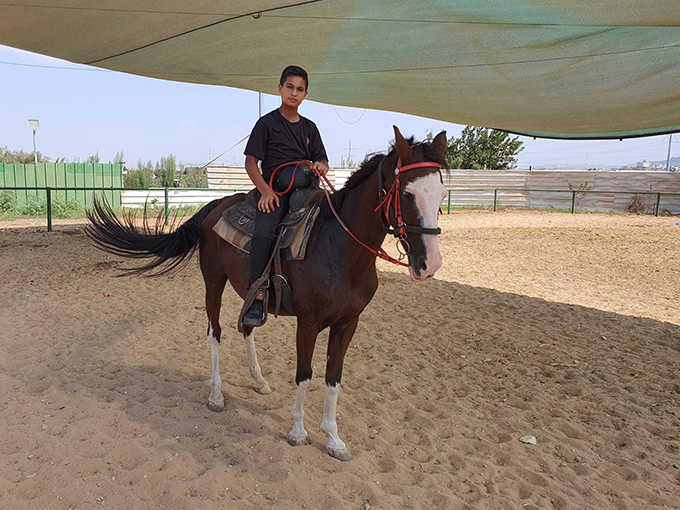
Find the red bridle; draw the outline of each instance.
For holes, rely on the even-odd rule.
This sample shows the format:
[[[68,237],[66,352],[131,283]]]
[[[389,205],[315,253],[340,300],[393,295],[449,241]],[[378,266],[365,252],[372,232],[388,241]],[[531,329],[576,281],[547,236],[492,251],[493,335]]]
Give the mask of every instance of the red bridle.
[[[406,225],[403,219],[401,205],[401,185],[400,178],[402,173],[410,170],[431,167],[441,170],[441,164],[434,162],[422,162],[401,166],[401,161],[399,158],[395,172],[395,180],[392,186],[385,196],[381,203],[377,206],[374,212],[378,212],[387,202],[387,206],[384,211],[388,225],[390,221],[389,213],[391,204],[394,200],[394,213],[397,223],[397,227],[391,230],[382,225],[387,233],[391,233],[400,240],[404,242],[407,237],[407,232],[435,235],[439,235],[442,231],[438,228],[413,227]],[[381,181],[379,184],[379,193],[384,193]],[[382,175],[379,168],[380,176],[379,178],[382,182]]]
[[[394,200],[395,216],[399,230],[398,235],[395,229],[390,229],[383,224],[385,232],[394,234],[404,246],[408,247],[406,240],[407,232],[437,235],[442,231],[438,228],[411,227],[404,223],[401,210],[401,188],[400,177],[401,173],[414,169],[432,167],[441,169],[441,164],[434,162],[422,162],[400,167],[401,160],[398,161],[395,171],[395,182],[387,193],[383,196],[384,190],[382,186],[382,164],[386,158],[381,161],[378,171],[379,189],[379,197],[383,199],[374,212],[376,212],[387,202],[385,214],[389,225],[389,214],[390,206]],[[408,253],[408,248],[405,248],[406,252],[400,252],[400,259],[395,259],[385,252],[381,246],[377,251],[368,246],[357,238],[343,222],[333,205],[327,186],[335,193],[334,187],[324,174],[321,180],[329,206],[335,217],[346,232],[360,245],[378,257],[394,264],[409,267],[402,260]]]

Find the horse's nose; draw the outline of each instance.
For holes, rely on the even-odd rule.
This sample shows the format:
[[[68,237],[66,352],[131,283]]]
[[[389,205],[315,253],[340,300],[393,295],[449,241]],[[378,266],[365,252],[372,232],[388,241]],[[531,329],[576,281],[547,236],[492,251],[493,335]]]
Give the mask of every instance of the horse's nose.
[[[421,272],[425,272],[427,269],[426,257],[422,254],[417,260],[416,264],[416,268],[419,273]]]

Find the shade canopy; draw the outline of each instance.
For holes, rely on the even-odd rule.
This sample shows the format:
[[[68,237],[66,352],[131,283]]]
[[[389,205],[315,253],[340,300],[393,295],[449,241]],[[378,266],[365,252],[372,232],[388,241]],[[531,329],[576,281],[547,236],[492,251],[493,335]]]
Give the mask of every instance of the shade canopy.
[[[0,44],[117,71],[168,80],[230,86],[274,94],[283,67],[297,63],[311,73],[309,99],[339,105],[396,111],[450,122],[489,127],[538,136],[565,138],[618,138],[680,131],[680,0],[310,0],[306,1],[242,0],[230,1],[128,0],[18,0],[0,3]]]

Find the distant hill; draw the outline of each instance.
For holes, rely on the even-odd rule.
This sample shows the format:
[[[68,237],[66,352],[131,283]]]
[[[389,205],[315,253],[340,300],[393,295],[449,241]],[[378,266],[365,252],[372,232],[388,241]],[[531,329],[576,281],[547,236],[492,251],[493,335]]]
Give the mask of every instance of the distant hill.
[[[680,156],[675,156],[677,157],[671,157],[670,162],[670,166],[680,167]],[[653,161],[650,163],[655,164],[661,164],[665,165],[666,163],[666,159],[661,160],[663,161]]]

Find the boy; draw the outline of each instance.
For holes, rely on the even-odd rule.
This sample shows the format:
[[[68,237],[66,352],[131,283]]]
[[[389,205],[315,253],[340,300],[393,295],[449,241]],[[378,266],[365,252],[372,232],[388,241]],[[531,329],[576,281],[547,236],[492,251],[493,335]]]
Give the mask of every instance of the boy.
[[[245,168],[250,178],[261,194],[257,209],[254,235],[251,242],[249,286],[261,277],[267,264],[277,228],[282,218],[288,210],[289,195],[279,197],[269,186],[270,177],[276,168],[282,164],[304,160],[313,160],[312,171],[325,176],[328,170],[328,160],[318,129],[312,121],[298,114],[298,108],[307,95],[308,89],[308,76],[305,70],[297,66],[288,66],[283,70],[278,88],[281,99],[281,107],[260,118],[253,129],[244,152],[246,156]],[[255,300],[243,316],[243,325],[259,327],[264,324],[264,308],[261,294]],[[263,169],[261,175],[258,166],[261,160]]]

